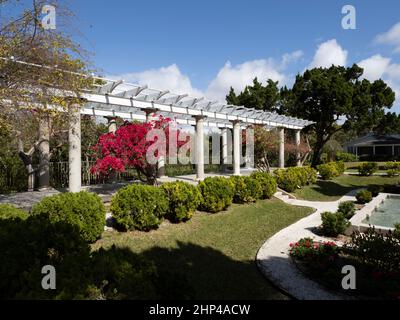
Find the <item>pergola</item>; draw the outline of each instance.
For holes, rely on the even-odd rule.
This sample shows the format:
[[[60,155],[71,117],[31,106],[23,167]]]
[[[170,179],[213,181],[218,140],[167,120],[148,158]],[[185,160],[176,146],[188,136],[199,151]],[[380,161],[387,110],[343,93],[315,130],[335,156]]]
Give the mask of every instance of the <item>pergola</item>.
[[[228,130],[233,130],[233,175],[240,175],[240,128],[256,124],[279,128],[280,137],[279,158],[279,166],[284,168],[284,129],[291,129],[296,131],[296,144],[300,145],[300,131],[313,122],[264,111],[226,104],[201,98],[192,97],[187,94],[175,94],[168,91],[159,90],[143,86],[103,78],[95,78],[103,85],[96,85],[94,90],[82,92],[81,97],[85,102],[83,107],[77,106],[70,108],[69,151],[69,191],[78,192],[81,188],[81,151],[80,128],[80,114],[107,117],[109,126],[109,132],[116,132],[116,117],[131,120],[149,121],[154,113],[167,117],[175,118],[177,123],[195,126],[195,152],[197,161],[196,168],[196,175],[198,180],[204,179],[204,126],[221,128],[223,164],[227,164],[228,154]],[[159,172],[163,175],[164,159],[158,159]]]
[[[296,144],[300,145],[300,130],[314,122],[249,108],[212,101],[202,98],[192,97],[187,94],[177,94],[144,86],[126,83],[122,80],[112,80],[104,78],[93,77],[96,84],[92,90],[83,90],[80,94],[83,104],[72,104],[69,108],[69,128],[68,133],[69,155],[69,192],[77,192],[81,191],[81,114],[104,117],[108,119],[109,132],[115,132],[117,128],[115,119],[119,117],[126,120],[150,121],[153,114],[174,118],[177,124],[195,125],[195,141],[196,175],[198,180],[204,179],[204,126],[220,128],[222,137],[222,156],[223,164],[228,164],[228,130],[233,130],[233,175],[240,175],[241,148],[240,144],[241,136],[240,132],[241,128],[257,124],[279,129],[279,167],[284,168],[284,159],[285,143],[284,139],[285,129],[296,130]],[[49,188],[49,141],[48,118],[39,121],[40,159],[39,182],[39,189]],[[164,159],[158,159],[159,173],[163,174]],[[11,60],[15,62],[38,67],[46,67],[20,61]],[[59,92],[65,96],[69,93]]]

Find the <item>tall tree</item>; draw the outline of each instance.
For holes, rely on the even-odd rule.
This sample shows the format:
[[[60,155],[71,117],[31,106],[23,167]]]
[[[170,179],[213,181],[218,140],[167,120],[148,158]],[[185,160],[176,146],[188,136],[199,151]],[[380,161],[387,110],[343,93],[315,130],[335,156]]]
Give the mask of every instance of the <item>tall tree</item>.
[[[400,134],[400,114],[396,114],[395,112],[389,112],[383,116],[381,120],[375,129],[375,132],[379,134]]]
[[[280,94],[278,86],[278,82],[268,79],[266,85],[264,86],[258,80],[256,76],[253,81],[253,85],[245,87],[243,91],[237,96],[232,86],[226,98],[228,104],[245,106],[247,108],[254,108],[259,110],[270,111],[277,111],[277,104],[279,100]]]
[[[285,93],[286,104],[281,108],[286,114],[310,120],[316,122],[308,128],[316,133],[316,139],[313,149],[312,165],[315,166],[319,163],[322,150],[326,142],[337,132],[341,130],[365,130],[365,128],[372,128],[377,125],[384,114],[385,108],[391,108],[395,99],[395,95],[391,88],[381,80],[371,82],[365,79],[360,80],[364,70],[356,65],[348,68],[333,65],[329,68],[317,68],[305,71],[303,75],[298,75],[291,91]],[[340,126],[336,125],[339,120],[344,123]]]

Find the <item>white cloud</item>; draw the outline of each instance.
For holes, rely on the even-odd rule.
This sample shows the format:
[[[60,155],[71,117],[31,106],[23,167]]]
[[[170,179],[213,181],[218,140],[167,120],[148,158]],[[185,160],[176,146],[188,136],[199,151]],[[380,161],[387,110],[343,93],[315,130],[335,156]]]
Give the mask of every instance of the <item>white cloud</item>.
[[[400,23],[398,23],[388,30],[388,31],[377,36],[375,40],[378,43],[383,44],[387,44],[395,46],[395,52],[400,52]]]
[[[303,57],[304,53],[303,51],[299,50],[298,50],[291,53],[287,53],[282,56],[282,62],[281,64],[283,68],[287,67],[288,64],[297,62],[298,61]]]
[[[337,42],[336,39],[332,39],[323,43],[319,45],[312,61],[308,68],[323,67],[330,67],[331,65],[344,66],[347,64],[347,58],[348,52],[341,47]]]
[[[281,86],[285,81],[285,74],[280,70],[280,66],[271,59],[261,59],[257,60],[248,61],[244,63],[232,66],[232,64],[228,61],[220,70],[215,78],[210,83],[206,91],[206,95],[211,99],[222,101],[225,101],[225,97],[231,86],[238,92],[242,91],[246,85],[250,85],[256,76],[260,82],[264,83],[268,78],[279,82]]]
[[[364,78],[365,78],[371,81],[373,81],[382,78],[382,77],[388,70],[391,60],[390,58],[385,58],[378,54],[366,59],[359,62],[358,65],[364,69],[363,79]]]
[[[188,94],[197,97],[203,96],[202,91],[197,89],[192,86],[190,79],[186,74],[182,74],[180,70],[176,64],[171,65],[166,67],[162,67],[157,69],[152,69],[146,70],[142,72],[122,74],[117,78],[123,79],[128,82],[143,85],[148,85],[149,87],[161,90],[168,90],[173,93],[180,94]]]

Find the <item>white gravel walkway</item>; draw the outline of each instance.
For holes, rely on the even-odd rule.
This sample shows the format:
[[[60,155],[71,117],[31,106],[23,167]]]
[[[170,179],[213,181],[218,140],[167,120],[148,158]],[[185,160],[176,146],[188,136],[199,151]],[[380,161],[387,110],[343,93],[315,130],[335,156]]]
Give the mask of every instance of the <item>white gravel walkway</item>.
[[[333,212],[337,210],[339,202],[351,200],[355,200],[354,196],[357,190],[353,190],[349,194],[334,202],[317,202],[292,199],[278,191],[274,196],[285,202],[293,205],[311,207],[317,209],[314,213],[283,229],[267,240],[257,254],[256,260],[258,266],[263,274],[278,287],[291,296],[297,299],[304,300],[336,300],[349,299],[349,297],[345,296],[329,291],[314,281],[304,276],[293,263],[289,256],[289,245],[296,242],[302,238],[307,237],[313,238],[317,241],[327,241],[329,239],[318,236],[312,231],[321,224],[320,212],[329,211]]]

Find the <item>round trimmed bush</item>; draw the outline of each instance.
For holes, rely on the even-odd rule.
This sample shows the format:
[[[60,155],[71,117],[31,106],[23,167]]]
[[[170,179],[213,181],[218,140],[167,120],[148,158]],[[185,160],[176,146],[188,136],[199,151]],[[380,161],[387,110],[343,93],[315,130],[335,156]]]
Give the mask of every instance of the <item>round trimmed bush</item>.
[[[286,170],[288,174],[290,171],[292,174],[297,175],[299,182],[299,186],[303,186],[307,185],[308,180],[308,176],[306,171],[301,167],[291,167]]]
[[[250,177],[237,176],[233,176],[230,178],[234,185],[235,194],[234,192],[233,202],[238,203],[247,203],[254,202],[262,197],[263,190],[259,181]]]
[[[378,164],[375,162],[367,162],[360,164],[358,167],[359,174],[363,176],[370,176],[374,174],[378,169]]]
[[[277,183],[273,176],[272,176],[268,173],[255,171],[249,176],[252,178],[256,180],[260,183],[262,191],[261,198],[262,199],[269,199],[276,193],[277,189]]]
[[[161,187],[164,191],[168,199],[169,203],[169,207],[168,212],[166,216],[170,221],[175,222],[179,222],[189,220],[193,215],[197,208],[201,202],[201,195],[197,187],[188,183],[178,181],[176,182],[164,183]]]
[[[303,171],[304,169],[307,175],[307,184],[312,184],[316,183],[317,179],[317,170],[316,170],[313,168],[308,166],[304,166],[306,167],[303,167]]]
[[[317,166],[318,171],[320,175],[323,180],[330,180],[334,178],[334,177],[338,177],[340,174],[338,168],[336,164],[332,162],[324,164],[322,164]]]
[[[340,234],[345,233],[344,232],[350,224],[343,213],[341,212],[334,213],[330,212],[323,212],[322,214],[321,212],[322,224],[322,230],[325,236],[336,236]]]
[[[288,192],[292,192],[298,188],[300,185],[301,187],[301,182],[299,178],[297,173],[292,170],[277,169],[274,172],[277,183],[280,188]]]
[[[361,190],[356,194],[356,198],[358,203],[363,204],[370,202],[372,199],[372,193],[370,191],[366,190]]]
[[[131,184],[119,190],[112,198],[110,209],[117,224],[125,230],[137,230],[148,231],[152,229],[156,229],[161,223],[163,218],[168,211],[169,204],[165,192],[160,188],[155,186],[136,184]]]
[[[44,198],[32,208],[32,215],[42,215],[48,218],[50,222],[54,223],[59,222],[65,222],[76,226],[84,239],[89,242],[93,242],[100,238],[106,222],[105,219],[106,211],[101,199],[98,195],[82,191],[78,193],[64,193]]]
[[[343,213],[346,218],[349,219],[355,214],[356,209],[355,205],[353,201],[347,201],[339,203],[338,212]]]
[[[29,214],[25,211],[18,208],[10,204],[0,204],[0,220],[5,219],[19,219],[24,220],[28,218]]]
[[[203,198],[201,204],[199,208],[204,211],[214,213],[227,209],[232,203],[235,189],[233,182],[230,179],[222,177],[209,177],[200,182],[198,186]]]

